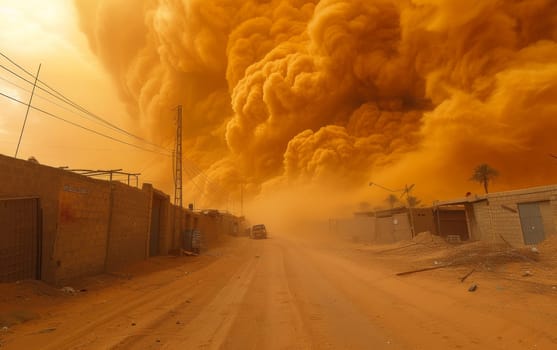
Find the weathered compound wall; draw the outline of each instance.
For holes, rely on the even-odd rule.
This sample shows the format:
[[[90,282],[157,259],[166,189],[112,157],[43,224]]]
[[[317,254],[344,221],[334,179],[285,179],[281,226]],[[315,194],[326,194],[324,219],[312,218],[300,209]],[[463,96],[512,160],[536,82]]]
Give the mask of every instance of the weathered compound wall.
[[[104,270],[109,223],[110,187],[108,183],[64,172],[62,176],[61,186],[58,196],[59,200],[58,219],[58,228],[55,234],[53,248],[50,258],[55,264],[54,276],[56,281],[87,275],[99,273]]]
[[[108,238],[108,242],[106,264],[106,269],[111,270],[132,262],[143,260],[147,255],[149,231],[150,229],[150,212],[151,206],[152,186],[148,185],[144,185],[142,189],[133,188],[120,183],[112,183],[110,223],[110,229]]]
[[[51,282],[98,272],[103,271],[106,252],[106,243],[108,224],[108,207],[110,188],[107,182],[95,180],[59,169],[0,155],[0,198],[19,197],[39,197],[42,211],[42,240],[41,279]]]
[[[557,185],[513,191],[488,194],[490,223],[486,231],[490,231],[494,240],[505,240],[513,245],[523,245],[525,243],[519,209],[519,204],[534,203],[539,205],[541,217],[544,227],[545,239],[557,233]]]
[[[41,268],[41,279],[53,283],[61,283],[66,280],[99,273],[155,255],[166,255],[172,250],[182,246],[183,234],[186,229],[197,228],[203,232],[205,247],[218,243],[223,234],[232,234],[236,217],[210,210],[207,215],[174,206],[170,202],[169,196],[146,184],[140,189],[130,187],[120,183],[93,179],[60,169],[0,155],[0,199],[28,197],[39,198],[42,213]]]

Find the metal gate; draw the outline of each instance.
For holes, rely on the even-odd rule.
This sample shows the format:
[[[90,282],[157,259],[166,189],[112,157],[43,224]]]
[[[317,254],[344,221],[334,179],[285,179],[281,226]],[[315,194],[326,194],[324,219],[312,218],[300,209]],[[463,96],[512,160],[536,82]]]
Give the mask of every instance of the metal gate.
[[[524,239],[524,243],[528,245],[541,243],[545,238],[544,227],[543,220],[540,208],[540,203],[524,203],[518,205],[519,212],[523,235]]]
[[[11,282],[26,279],[40,279],[41,243],[41,220],[40,203],[38,198],[18,198],[14,199],[0,199],[0,282]]]

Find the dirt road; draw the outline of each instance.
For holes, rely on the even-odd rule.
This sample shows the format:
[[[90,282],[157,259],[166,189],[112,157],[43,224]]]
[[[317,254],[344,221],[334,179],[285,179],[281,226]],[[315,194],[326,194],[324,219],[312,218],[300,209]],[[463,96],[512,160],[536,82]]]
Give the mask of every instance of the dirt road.
[[[192,258],[159,258],[149,263],[161,265],[147,273],[128,275],[123,273],[106,285],[95,287],[73,296],[27,294],[28,305],[47,304],[34,311],[41,317],[0,332],[0,347],[8,349],[553,349],[557,348],[557,294],[544,295],[499,288],[496,282],[484,282],[475,293],[468,292],[466,285],[448,279],[441,273],[429,273],[397,278],[392,267],[382,265],[352,249],[313,244],[309,241],[273,237],[267,240],[234,239],[225,247],[210,251],[208,255]]]

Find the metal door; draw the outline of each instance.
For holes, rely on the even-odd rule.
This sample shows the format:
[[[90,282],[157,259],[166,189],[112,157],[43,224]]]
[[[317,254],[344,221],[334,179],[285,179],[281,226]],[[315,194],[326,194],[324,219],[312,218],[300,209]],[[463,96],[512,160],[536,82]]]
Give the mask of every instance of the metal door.
[[[524,243],[528,245],[541,243],[545,238],[544,228],[543,221],[539,205],[541,203],[524,203],[518,205],[519,212],[523,235],[524,239]]]
[[[0,199],[0,282],[11,282],[26,279],[40,279],[40,254],[41,246],[40,242],[41,238],[40,231],[40,210],[38,198],[21,198],[19,199]]]

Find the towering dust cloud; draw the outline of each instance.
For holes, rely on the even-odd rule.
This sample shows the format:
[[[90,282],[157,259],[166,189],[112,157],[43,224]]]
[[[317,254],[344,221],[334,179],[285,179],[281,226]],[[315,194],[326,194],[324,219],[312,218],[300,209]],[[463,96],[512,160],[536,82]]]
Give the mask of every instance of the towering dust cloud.
[[[112,74],[129,111],[161,141],[172,136],[173,127],[168,110],[178,104],[184,104],[186,154],[204,169],[214,181],[231,190],[245,183],[247,192],[252,194],[286,186],[317,184],[347,192],[357,189],[370,193],[367,183],[371,180],[393,187],[412,182],[425,200],[479,190],[468,179],[474,166],[485,161],[501,172],[496,188],[543,184],[553,181],[557,163],[548,156],[557,150],[557,2],[552,0],[304,0],[75,0],[82,26],[93,50]]]

